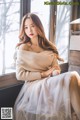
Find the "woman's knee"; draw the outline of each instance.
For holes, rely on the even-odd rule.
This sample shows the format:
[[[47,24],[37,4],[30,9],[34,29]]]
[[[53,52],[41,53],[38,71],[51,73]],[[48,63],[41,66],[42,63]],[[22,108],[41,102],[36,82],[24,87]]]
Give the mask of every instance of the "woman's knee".
[[[70,89],[71,95],[73,93],[74,94],[75,93],[80,96],[80,77],[77,77],[76,74],[72,74],[70,82]]]
[[[70,83],[70,87],[71,89],[78,88],[78,80],[75,74],[72,74],[71,76]]]

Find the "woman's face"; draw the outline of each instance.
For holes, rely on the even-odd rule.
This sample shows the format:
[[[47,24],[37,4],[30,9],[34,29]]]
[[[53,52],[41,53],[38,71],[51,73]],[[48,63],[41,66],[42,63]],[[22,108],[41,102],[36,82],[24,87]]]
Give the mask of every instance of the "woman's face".
[[[38,35],[37,30],[37,29],[31,18],[29,18],[25,20],[25,22],[24,26],[25,32],[28,37],[32,39],[33,38],[37,36]]]

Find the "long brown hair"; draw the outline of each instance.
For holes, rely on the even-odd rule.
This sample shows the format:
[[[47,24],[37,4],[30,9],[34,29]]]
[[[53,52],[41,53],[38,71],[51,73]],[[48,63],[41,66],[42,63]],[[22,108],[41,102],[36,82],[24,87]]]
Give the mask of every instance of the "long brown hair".
[[[39,46],[45,50],[50,50],[54,52],[58,60],[63,61],[63,59],[59,57],[59,55],[58,51],[56,47],[53,43],[48,40],[47,39],[45,35],[44,29],[42,24],[38,16],[32,13],[29,13],[25,15],[22,20],[21,27],[19,35],[20,42],[19,43],[17,46],[18,46],[24,43],[30,42],[31,44],[31,41],[29,37],[25,34],[24,25],[25,24],[25,20],[31,18],[37,29],[38,35],[38,40]]]

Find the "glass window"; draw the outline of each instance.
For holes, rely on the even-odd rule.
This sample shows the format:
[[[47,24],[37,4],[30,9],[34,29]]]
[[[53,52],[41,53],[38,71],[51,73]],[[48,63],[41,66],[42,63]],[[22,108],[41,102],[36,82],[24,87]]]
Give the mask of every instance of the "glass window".
[[[70,28],[70,24],[71,10],[71,6],[69,5],[59,5],[57,6],[57,10],[56,25],[56,44],[60,55],[64,60],[64,62],[68,62],[68,56],[69,42],[69,34],[70,30],[69,32]],[[68,0],[64,1],[67,2],[67,1]],[[61,0],[57,0],[59,1]]]
[[[20,20],[20,0],[0,0],[0,12],[1,10],[0,15],[0,74],[2,74],[12,72],[15,70],[14,67],[14,62],[13,58],[15,50],[15,47],[18,41],[19,30]]]
[[[49,23],[50,9],[50,5],[44,5],[44,1],[46,0],[31,0],[31,12],[37,14],[41,20],[44,27],[45,33],[47,38],[49,38]]]

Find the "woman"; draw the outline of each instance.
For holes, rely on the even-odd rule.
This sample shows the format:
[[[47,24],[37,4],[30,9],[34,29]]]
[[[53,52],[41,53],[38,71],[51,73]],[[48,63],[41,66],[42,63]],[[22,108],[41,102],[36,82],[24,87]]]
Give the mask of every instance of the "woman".
[[[80,77],[77,72],[68,72],[61,74],[60,73],[60,68],[57,60],[63,61],[63,60],[59,55],[56,46],[46,39],[43,27],[41,22],[37,15],[29,13],[23,17],[19,37],[21,41],[20,42],[17,46],[18,48],[17,52],[16,71],[16,76],[18,80],[22,80],[26,82],[25,83],[22,88],[18,96],[14,106],[14,114],[15,120],[72,120],[71,111],[71,107],[73,108],[78,117],[79,120],[80,118]]]

